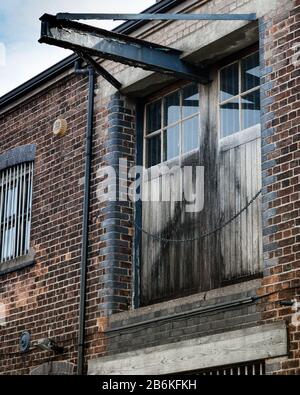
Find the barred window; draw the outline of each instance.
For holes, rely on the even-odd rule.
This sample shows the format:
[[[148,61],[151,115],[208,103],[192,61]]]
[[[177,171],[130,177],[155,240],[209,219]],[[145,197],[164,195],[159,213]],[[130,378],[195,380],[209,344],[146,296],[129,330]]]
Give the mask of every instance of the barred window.
[[[31,213],[32,199],[33,169],[33,162],[29,162],[16,165],[3,170],[0,173],[0,259],[0,263],[8,261],[28,254],[30,246]]]
[[[148,168],[179,157],[199,148],[200,120],[199,88],[197,84],[189,84],[183,88],[166,95],[157,100],[146,105],[145,113],[145,163]]]
[[[220,130],[221,138],[226,137],[261,123],[260,122],[260,73],[259,52],[255,52],[221,69],[219,75],[220,92],[219,94],[220,116]]]

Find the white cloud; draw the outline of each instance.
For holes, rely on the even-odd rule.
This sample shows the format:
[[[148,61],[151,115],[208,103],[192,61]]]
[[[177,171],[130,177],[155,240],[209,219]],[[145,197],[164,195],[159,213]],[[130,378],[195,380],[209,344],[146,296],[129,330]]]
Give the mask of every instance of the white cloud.
[[[0,43],[5,45],[6,51],[6,61],[4,66],[0,66],[0,96],[4,94],[62,59],[71,53],[62,49],[46,45],[37,44],[40,33],[40,24],[39,17],[45,13],[55,14],[59,12],[102,12],[104,13],[139,12],[155,3],[155,0],[112,0],[108,2],[107,0],[85,0],[83,3],[82,0],[2,0],[0,6]],[[115,27],[118,23],[109,21],[97,22],[91,22],[89,21],[85,23],[92,23],[107,29]]]

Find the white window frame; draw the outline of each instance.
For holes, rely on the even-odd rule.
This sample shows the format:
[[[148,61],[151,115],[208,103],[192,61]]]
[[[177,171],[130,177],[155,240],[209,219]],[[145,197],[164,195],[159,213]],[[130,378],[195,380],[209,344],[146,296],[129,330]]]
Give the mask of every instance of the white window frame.
[[[150,169],[150,168],[164,164],[173,163],[171,162],[177,161],[181,162],[182,159],[191,154],[198,151],[200,147],[201,121],[201,95],[200,88],[199,84],[193,84],[198,87],[199,99],[199,111],[187,117],[183,118],[183,96],[181,92],[180,97],[180,120],[171,124],[164,126],[164,99],[170,95],[176,92],[181,91],[185,88],[192,84],[187,84],[181,87],[169,91],[166,93],[146,103],[144,107],[143,142],[143,162],[146,169]],[[191,119],[196,118],[198,115],[198,142],[196,147],[190,151],[183,153],[183,124],[187,121]],[[164,160],[164,132],[171,128],[175,127],[175,126],[179,125],[179,155],[168,160]],[[147,107],[153,103],[154,103],[160,100],[161,102],[161,128],[151,133],[147,134]],[[154,137],[160,135],[161,141],[161,161],[153,166],[148,166],[148,158],[147,141]]]
[[[247,129],[243,128],[243,121],[242,114],[243,116],[242,103],[242,99],[243,97],[256,91],[260,91],[261,86],[259,85],[244,92],[242,92],[242,61],[247,58],[259,52],[259,50],[254,50],[256,51],[252,51],[246,55],[239,58],[232,62],[225,65],[218,70],[218,126],[219,140],[224,144],[227,140],[230,145],[230,141],[235,139],[240,136],[242,138],[250,134],[253,133],[258,137],[260,133],[261,129],[261,122],[248,128]],[[222,136],[221,113],[221,106],[230,102],[235,100],[233,99],[238,99],[239,103],[239,122],[240,126],[239,130],[227,136]],[[226,100],[221,101],[221,72],[228,67],[238,62],[239,74],[239,91],[238,95],[233,96]],[[247,140],[247,138],[243,138]]]

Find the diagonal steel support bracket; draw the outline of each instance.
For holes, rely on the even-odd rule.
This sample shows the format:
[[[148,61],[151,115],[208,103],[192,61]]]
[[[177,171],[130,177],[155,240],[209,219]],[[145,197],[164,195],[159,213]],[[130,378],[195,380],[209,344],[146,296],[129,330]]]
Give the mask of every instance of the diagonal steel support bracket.
[[[72,50],[76,52],[80,51],[83,55],[95,56],[125,64],[134,67],[140,67],[147,70],[168,74],[180,78],[205,84],[209,82],[209,73],[201,67],[196,67],[186,62],[181,59],[182,52],[172,48],[163,46],[125,35],[68,20],[59,20],[54,16],[46,14],[41,17],[42,25],[40,43],[45,43]]]
[[[101,76],[105,79],[118,90],[122,87],[122,84],[115,78],[104,68],[91,57],[91,56],[80,51],[76,51],[77,55],[96,71],[95,72]]]

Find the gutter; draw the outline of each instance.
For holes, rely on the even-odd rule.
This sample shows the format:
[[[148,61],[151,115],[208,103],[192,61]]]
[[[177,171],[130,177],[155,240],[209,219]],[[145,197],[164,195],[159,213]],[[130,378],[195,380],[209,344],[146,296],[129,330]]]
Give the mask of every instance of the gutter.
[[[75,62],[80,59],[77,55],[73,54],[39,74],[13,90],[1,97],[0,98],[0,110],[6,106],[14,102],[21,97],[27,94],[66,71],[73,67]],[[148,13],[164,13],[176,6],[182,3],[182,0],[163,0],[144,10]],[[142,21],[127,21],[111,31],[124,34],[129,34],[135,31],[139,28],[150,22],[148,21]]]

